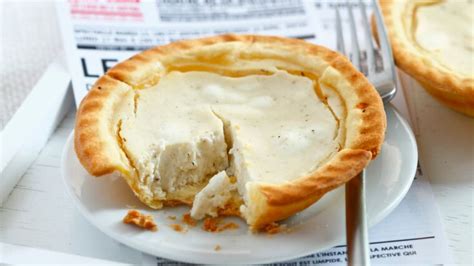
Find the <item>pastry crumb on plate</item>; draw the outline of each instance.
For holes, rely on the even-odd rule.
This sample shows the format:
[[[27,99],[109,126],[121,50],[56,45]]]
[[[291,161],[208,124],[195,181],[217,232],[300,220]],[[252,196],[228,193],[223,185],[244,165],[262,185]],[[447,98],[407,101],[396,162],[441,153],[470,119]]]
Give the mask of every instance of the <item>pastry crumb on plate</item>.
[[[156,224],[152,216],[140,213],[138,210],[129,210],[127,214],[123,219],[123,223],[127,224],[131,224],[143,229],[153,231],[157,231],[158,229]]]
[[[221,232],[227,230],[238,229],[239,225],[233,222],[223,223],[222,224],[222,220],[220,217],[214,218],[209,217],[204,220],[204,222],[202,228],[204,231],[216,233],[214,232]]]
[[[183,213],[182,221],[189,226],[193,227],[196,226],[197,222],[196,220],[191,217],[190,213],[185,213],[184,215]]]
[[[181,225],[179,224],[171,224],[170,226],[174,231],[183,233],[187,232],[187,229]]]

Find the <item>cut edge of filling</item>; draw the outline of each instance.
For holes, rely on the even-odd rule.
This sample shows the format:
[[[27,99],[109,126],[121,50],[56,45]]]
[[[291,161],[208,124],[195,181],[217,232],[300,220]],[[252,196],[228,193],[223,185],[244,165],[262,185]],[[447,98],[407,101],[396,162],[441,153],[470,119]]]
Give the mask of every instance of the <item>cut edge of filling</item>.
[[[175,167],[177,171],[186,174],[186,170],[195,169],[202,165],[195,161],[200,158],[205,160],[213,157],[204,155],[203,149],[192,149],[201,146],[207,147],[204,143],[211,143],[207,137],[201,137],[194,147],[177,147],[168,153],[175,155],[162,161],[155,151],[155,161],[151,160],[149,165],[137,163],[126,149],[120,132],[122,125],[122,118],[118,122],[118,130],[116,134],[120,148],[128,159],[131,167],[141,181],[140,187],[146,198],[156,201],[160,201],[164,204],[154,205],[159,208],[163,205],[173,206],[179,204],[192,205],[191,215],[196,219],[201,219],[207,216],[213,216],[227,215],[240,216],[247,219],[249,202],[246,192],[246,185],[251,179],[247,170],[243,156],[239,151],[244,147],[234,137],[239,128],[211,109],[212,113],[222,124],[222,131],[223,139],[218,139],[213,148],[214,152],[206,153],[210,155],[224,151],[225,156],[218,156],[206,162],[213,167],[202,167],[209,169],[203,172],[199,178],[190,183],[181,183],[176,190],[164,191],[174,186],[169,184],[162,187],[161,182],[157,184],[156,173],[161,176],[160,167],[164,161],[178,165],[184,162],[176,160],[176,155],[186,154],[184,164],[189,167]],[[318,98],[330,112],[335,120],[337,125],[334,140],[339,134],[343,134],[343,142],[345,138],[345,124],[340,121],[344,119],[338,116],[331,106],[324,91],[320,85],[320,78],[302,71],[283,70],[290,74],[312,79],[314,91]],[[336,152],[332,152],[315,166],[310,172],[314,171],[334,156]],[[133,115],[136,115],[140,98],[135,95]],[[343,105],[345,104],[341,96],[336,89],[330,87]],[[181,72],[188,72],[194,70],[191,68]],[[157,148],[158,154],[164,153]],[[340,150],[345,144],[340,143]],[[348,111],[344,107],[344,115]],[[223,189],[229,193],[222,193]],[[174,180],[169,179],[170,183]]]

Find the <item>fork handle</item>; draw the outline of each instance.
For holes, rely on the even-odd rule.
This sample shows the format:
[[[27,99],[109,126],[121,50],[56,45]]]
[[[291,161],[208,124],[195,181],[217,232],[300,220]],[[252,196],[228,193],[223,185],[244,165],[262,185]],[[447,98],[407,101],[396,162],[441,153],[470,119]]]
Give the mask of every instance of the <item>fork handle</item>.
[[[348,182],[347,182],[345,187],[346,219],[346,231],[347,247],[348,265],[370,265],[369,246],[366,216],[365,195],[365,170],[362,170],[362,172]]]

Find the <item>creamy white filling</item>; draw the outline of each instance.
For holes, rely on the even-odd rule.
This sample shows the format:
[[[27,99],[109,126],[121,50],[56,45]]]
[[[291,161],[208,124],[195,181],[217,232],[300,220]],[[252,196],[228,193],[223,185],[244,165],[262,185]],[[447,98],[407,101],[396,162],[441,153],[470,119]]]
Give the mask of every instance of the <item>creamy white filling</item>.
[[[415,16],[416,20],[415,38],[417,43],[428,53],[432,55],[438,63],[445,67],[463,75],[470,76],[474,75],[474,4],[472,0],[449,0],[445,1],[434,1],[434,4],[422,5],[418,6]]]
[[[278,71],[271,75],[253,75],[236,78],[227,77],[207,72],[172,72],[163,77],[157,86],[139,91],[139,99],[135,113],[122,121],[121,135],[124,147],[138,170],[141,180],[149,189],[150,196],[164,200],[167,194],[176,191],[189,185],[207,181],[211,176],[225,169],[232,175],[236,176],[239,193],[246,200],[246,184],[250,182],[279,183],[290,181],[303,176],[315,170],[320,164],[338,151],[341,141],[341,137],[339,124],[331,109],[317,97],[312,80],[304,77],[292,75],[284,71]],[[220,174],[215,176],[195,199],[194,216],[202,219],[203,213],[214,215],[217,207],[222,207],[228,194],[221,195],[214,200],[210,199],[221,189],[230,189],[225,178]],[[328,101],[337,114],[342,114],[343,106],[336,93],[328,94]]]
[[[232,197],[232,193],[236,188],[236,184],[232,184],[230,180],[225,171],[221,171],[210,179],[208,185],[201,190],[195,197],[191,211],[191,216],[196,219],[201,219],[208,215],[215,217],[218,215],[218,209],[223,208],[226,204]]]

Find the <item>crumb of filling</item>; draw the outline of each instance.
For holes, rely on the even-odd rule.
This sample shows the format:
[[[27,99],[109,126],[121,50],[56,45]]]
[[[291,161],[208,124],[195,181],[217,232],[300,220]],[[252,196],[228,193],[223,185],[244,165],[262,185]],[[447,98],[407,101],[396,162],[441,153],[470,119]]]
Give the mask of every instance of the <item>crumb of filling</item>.
[[[217,232],[221,232],[227,230],[239,229],[239,225],[235,223],[231,222],[226,223],[222,223],[222,219],[218,217],[214,218],[209,217],[204,220],[204,221],[202,229],[205,231],[210,232],[216,233]]]
[[[288,231],[286,225],[281,225],[276,222],[273,222],[265,226],[262,230],[264,232],[271,235],[283,232],[287,232]]]
[[[182,221],[186,224],[191,227],[195,227],[197,223],[197,221],[191,217],[190,213],[185,213],[184,215],[183,213]]]
[[[181,232],[183,233],[187,231],[188,230],[181,225],[179,224],[171,224],[170,226],[174,231]]]
[[[156,224],[154,221],[153,217],[150,215],[146,215],[141,213],[137,210],[129,210],[127,214],[123,219],[123,223],[128,224],[134,225],[140,228],[141,228],[152,231],[157,231],[158,229]]]
[[[168,219],[172,220],[176,220],[176,216],[172,215],[171,215],[167,217],[169,218]]]

